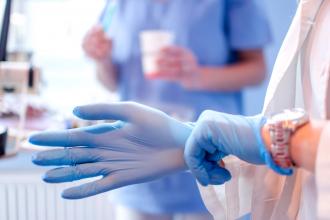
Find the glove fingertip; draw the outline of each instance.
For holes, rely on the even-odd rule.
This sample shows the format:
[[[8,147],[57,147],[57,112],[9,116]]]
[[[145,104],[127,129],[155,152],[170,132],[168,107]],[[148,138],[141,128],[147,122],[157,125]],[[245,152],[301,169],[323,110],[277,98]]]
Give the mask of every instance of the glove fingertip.
[[[73,114],[77,117],[84,120],[103,120],[105,116],[104,117],[103,106],[100,104],[96,104],[94,105],[78,106],[73,109]],[[101,114],[99,113],[102,112]]]
[[[230,180],[232,177],[229,171],[223,168],[219,168],[221,167],[215,169],[210,172],[210,183],[214,185],[220,185]]]
[[[199,170],[200,171],[196,171],[195,174],[196,177],[199,183],[203,186],[207,186],[209,183],[209,177],[207,173],[203,171]]]
[[[41,132],[31,135],[28,139],[29,143],[40,146],[65,146],[67,141],[67,131],[43,131],[45,132]]]
[[[78,106],[73,109],[73,114],[78,117],[81,118],[83,117],[83,114],[81,112],[81,107],[83,106]]]
[[[42,179],[44,182],[49,183],[60,183],[65,182],[63,178],[61,178],[55,174],[54,175],[54,171],[52,170],[47,172],[43,175]]]
[[[67,189],[65,190],[61,193],[61,197],[64,199],[72,200],[76,200],[84,197],[81,197],[71,192],[71,189]]]
[[[39,145],[42,140],[41,137],[42,137],[41,134],[36,133],[36,134],[31,135],[28,139],[28,142],[34,145]]]
[[[76,200],[85,198],[90,196],[92,195],[87,195],[86,191],[84,191],[83,186],[76,186],[78,187],[74,187],[66,189],[62,192],[61,197],[65,199],[72,200]]]
[[[45,174],[42,176],[42,180],[47,183],[55,183],[55,180],[54,182],[53,177],[52,179],[49,175]]]
[[[41,159],[37,153],[35,156],[34,154],[31,158],[32,163],[39,166],[43,165],[42,160],[43,162],[42,157]]]

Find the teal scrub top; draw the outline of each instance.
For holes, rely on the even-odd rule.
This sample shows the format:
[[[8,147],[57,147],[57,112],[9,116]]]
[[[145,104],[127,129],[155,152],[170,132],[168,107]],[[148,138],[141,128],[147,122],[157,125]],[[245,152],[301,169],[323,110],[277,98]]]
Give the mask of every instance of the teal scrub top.
[[[153,0],[118,0],[119,4],[108,32],[114,43],[112,58],[118,69],[118,81],[121,100],[130,100],[148,104],[160,108],[160,106],[179,106],[192,112],[190,119],[195,120],[202,111],[208,109],[236,114],[242,114],[241,91],[229,92],[191,91],[186,90],[176,83],[157,80],[146,80],[143,75],[141,60],[141,54],[139,42],[139,32],[146,30],[160,29],[172,31],[175,35],[175,44],[192,50],[196,56],[200,65],[209,66],[223,66],[235,62],[235,50],[262,49],[270,40],[270,34],[267,19],[254,0],[165,0],[161,1]],[[187,172],[169,176],[157,181],[125,187],[111,192],[111,197],[114,202],[148,213],[162,213],[207,212],[203,204],[194,178]]]

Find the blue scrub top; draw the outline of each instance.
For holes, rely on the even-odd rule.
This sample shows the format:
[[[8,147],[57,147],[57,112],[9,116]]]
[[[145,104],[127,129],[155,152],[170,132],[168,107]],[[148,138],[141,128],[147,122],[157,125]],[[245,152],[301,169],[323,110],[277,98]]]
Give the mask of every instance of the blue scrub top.
[[[176,83],[157,80],[146,80],[143,75],[141,60],[141,54],[139,42],[139,35],[141,31],[159,29],[172,31],[175,35],[175,44],[192,50],[196,56],[200,65],[209,66],[223,66],[235,62],[234,51],[248,49],[259,49],[269,42],[270,36],[268,25],[264,14],[253,0],[169,0],[165,1],[147,0],[120,0],[118,8],[114,16],[109,32],[114,42],[113,55],[112,59],[117,66],[119,75],[119,89],[122,100],[132,100],[159,107],[159,103],[182,107],[193,111],[191,120],[195,120],[202,111],[208,109],[236,114],[242,113],[241,91],[231,92],[187,91]],[[121,204],[147,212],[154,213],[195,212],[206,212],[205,208],[201,201],[195,181],[188,172],[170,176],[154,182],[130,186],[112,192],[112,200]]]

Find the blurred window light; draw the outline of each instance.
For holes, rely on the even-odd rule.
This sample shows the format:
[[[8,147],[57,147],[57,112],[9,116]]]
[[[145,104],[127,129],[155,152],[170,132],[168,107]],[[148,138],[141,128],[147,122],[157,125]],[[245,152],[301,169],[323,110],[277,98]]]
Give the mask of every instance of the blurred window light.
[[[43,79],[46,86],[42,94],[47,97],[47,100],[52,100],[52,104],[58,106],[66,102],[66,106],[82,103],[103,95],[105,93],[103,88],[97,83],[94,65],[86,57],[81,47],[82,40],[86,32],[99,18],[99,14],[104,6],[106,0],[13,0],[14,8],[12,16],[13,20],[8,49],[12,51],[23,50],[33,52],[33,60],[34,64],[41,68]],[[62,99],[58,97],[68,97],[69,94],[71,98]]]

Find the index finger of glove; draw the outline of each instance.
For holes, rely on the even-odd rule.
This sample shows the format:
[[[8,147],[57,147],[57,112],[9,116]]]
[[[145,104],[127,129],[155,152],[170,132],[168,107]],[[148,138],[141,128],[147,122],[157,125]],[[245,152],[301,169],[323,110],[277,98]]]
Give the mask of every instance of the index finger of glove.
[[[93,143],[93,138],[96,138],[92,135],[95,135],[111,131],[116,130],[122,127],[124,123],[118,122],[110,123],[91,126],[84,127],[80,128],[72,129],[57,131],[49,131],[41,132],[34,134],[29,137],[29,142],[32,144],[42,146],[68,147],[83,146],[91,146]]]
[[[133,118],[136,107],[135,105],[129,102],[113,102],[115,103],[105,104],[98,104],[79,106],[74,109],[73,112],[76,116],[82,119],[89,120],[114,120],[129,121]]]

